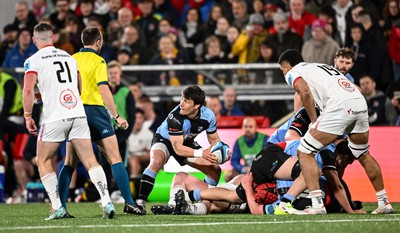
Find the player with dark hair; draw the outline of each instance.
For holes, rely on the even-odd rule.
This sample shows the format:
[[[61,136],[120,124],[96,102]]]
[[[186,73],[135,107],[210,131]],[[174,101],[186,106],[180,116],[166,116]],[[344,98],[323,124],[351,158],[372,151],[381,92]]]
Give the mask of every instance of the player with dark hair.
[[[103,37],[99,29],[90,27],[83,30],[81,37],[84,47],[77,53],[73,55],[78,64],[78,68],[82,79],[82,91],[81,96],[88,119],[91,137],[103,153],[110,164],[114,179],[118,186],[125,201],[124,209],[124,213],[140,215],[144,215],[147,212],[141,207],[136,205],[131,194],[128,175],[120,155],[113,125],[112,125],[109,113],[113,116],[114,120],[120,128],[125,130],[129,127],[127,121],[118,114],[108,82],[107,65],[104,59],[97,54],[103,46]],[[64,165],[60,172],[59,179],[59,190],[62,203],[65,208],[67,198],[68,190],[72,176],[78,161],[70,144],[67,144],[67,153]]]
[[[79,157],[86,168],[93,183],[100,195],[103,209],[103,218],[113,218],[115,213],[115,208],[111,202],[110,197],[107,191],[107,183],[106,176],[102,168],[97,162],[93,152],[88,124],[80,95],[81,87],[81,82],[76,62],[67,52],[55,48],[52,43],[53,34],[51,26],[44,23],[35,26],[33,40],[39,51],[25,61],[24,67],[25,69],[24,88],[23,93],[24,115],[27,128],[30,134],[38,136],[36,124],[32,117],[32,109],[34,102],[34,89],[36,82],[40,91],[43,104],[43,119],[38,137],[37,148],[37,162],[41,179],[51,202],[52,212],[47,220],[62,218],[69,216],[62,205],[57,188],[57,177],[52,166],[52,160],[61,143],[66,139],[73,145]]]
[[[334,67],[338,70],[348,79],[352,82],[354,83],[354,79],[349,72],[352,68],[354,66],[355,58],[355,54],[353,50],[351,48],[343,47],[338,50],[335,55],[334,62]]]
[[[312,201],[312,206],[304,211],[309,214],[326,214],[326,210],[322,201],[322,192],[320,189],[318,181],[319,177],[319,171],[314,158],[314,154],[318,152],[327,145],[336,140],[340,136],[347,132],[349,139],[349,147],[353,155],[361,163],[374,187],[378,201],[378,208],[372,212],[373,214],[392,213],[393,209],[388,200],[387,194],[385,190],[381,171],[379,165],[369,152],[368,137],[369,133],[368,114],[368,108],[364,98],[356,86],[351,82],[339,71],[333,67],[325,64],[315,63],[305,63],[300,53],[295,50],[286,50],[280,57],[278,62],[288,84],[294,88],[306,110],[312,123],[309,130],[302,138],[297,153],[305,180],[310,191],[309,195]],[[321,115],[317,117],[315,106],[321,110]]]
[[[220,178],[221,170],[218,164],[216,164],[216,158],[210,151],[211,147],[204,149],[194,141],[194,138],[203,131],[206,131],[208,140],[211,145],[220,141],[216,126],[216,119],[214,114],[211,110],[204,106],[205,98],[205,93],[199,86],[189,86],[182,91],[180,104],[171,111],[168,116],[157,130],[154,136],[150,153],[151,158],[149,166],[145,170],[142,177],[137,203],[144,207],[148,197],[153,189],[156,176],[158,172],[168,160],[170,156],[174,157],[180,165],[189,165],[201,171],[207,175],[205,181],[211,185],[216,186]]]

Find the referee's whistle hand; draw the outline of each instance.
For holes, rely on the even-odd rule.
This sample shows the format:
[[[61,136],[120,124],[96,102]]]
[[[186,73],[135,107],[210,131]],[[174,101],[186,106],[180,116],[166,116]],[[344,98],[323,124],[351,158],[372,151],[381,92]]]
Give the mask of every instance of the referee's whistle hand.
[[[121,117],[117,117],[119,118],[115,119],[118,126],[120,128],[124,130],[126,130],[129,126],[128,122],[123,118]]]

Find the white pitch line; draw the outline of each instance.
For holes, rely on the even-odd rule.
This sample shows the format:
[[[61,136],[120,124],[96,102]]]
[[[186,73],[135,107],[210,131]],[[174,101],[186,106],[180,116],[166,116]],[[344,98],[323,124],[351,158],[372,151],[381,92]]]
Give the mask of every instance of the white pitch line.
[[[185,223],[163,224],[134,224],[112,225],[90,225],[68,226],[28,226],[10,227],[6,227],[0,228],[0,231],[15,230],[21,230],[44,229],[69,229],[73,228],[75,229],[80,228],[84,229],[93,228],[133,228],[156,227],[176,227],[199,226],[206,226],[229,225],[236,225],[259,224],[277,224],[300,223],[335,223],[358,222],[390,222],[399,221],[400,223],[400,218],[394,218],[390,219],[349,219],[327,220],[303,220],[275,221],[277,220],[271,221],[245,222],[223,222],[201,223]]]

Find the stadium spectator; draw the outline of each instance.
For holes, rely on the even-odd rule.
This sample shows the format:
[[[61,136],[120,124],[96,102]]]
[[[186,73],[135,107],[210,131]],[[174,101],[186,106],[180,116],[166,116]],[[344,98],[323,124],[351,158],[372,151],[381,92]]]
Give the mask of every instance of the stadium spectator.
[[[372,125],[395,125],[397,120],[397,113],[389,98],[381,91],[376,89],[376,82],[371,76],[365,75],[360,78],[360,86],[362,90],[362,94],[363,94],[367,101],[368,106],[369,124]]]
[[[368,12],[368,13],[371,17],[371,19],[374,25],[379,25],[380,13],[381,11],[382,13],[382,9],[380,6],[378,10],[378,8],[373,1],[367,0],[354,0],[354,6],[359,5],[362,9],[364,11]]]
[[[291,31],[289,25],[288,16],[286,13],[282,12],[277,12],[273,17],[274,24],[274,28],[276,32],[276,34],[271,35],[266,39],[271,41],[274,45],[278,57],[285,51],[290,48],[290,49],[294,49],[300,52],[303,44],[303,39],[297,34]]]
[[[258,58],[255,62],[258,63],[276,63],[278,60],[278,56],[272,41],[268,40],[263,41],[259,48],[260,52],[260,54]]]
[[[222,51],[221,44],[220,40],[215,36],[211,36],[206,39],[205,44],[205,48],[206,52],[203,57],[202,61],[204,61],[201,63],[212,64],[220,64],[227,63],[227,59],[225,53]]]
[[[388,39],[393,25],[396,21],[400,20],[400,5],[399,1],[395,0],[387,0],[385,4],[382,14],[382,19],[380,19],[379,24],[383,31],[386,39],[387,38]]]
[[[355,64],[350,73],[353,77],[356,84],[359,84],[360,77],[364,74],[368,74],[372,77],[378,77],[379,71],[379,61],[378,52],[369,39],[364,36],[364,27],[360,24],[355,24],[351,26],[351,32],[352,42],[349,47],[355,52]]]
[[[367,11],[360,11],[357,17],[359,19],[365,30],[365,37],[371,41],[378,52],[379,66],[379,71],[378,76],[373,76],[377,82],[378,89],[385,90],[392,79],[391,69],[390,64],[388,50],[384,36],[381,29],[378,24],[373,24],[371,16]]]
[[[233,0],[232,3],[232,9],[233,19],[232,25],[233,25],[237,27],[241,30],[245,29],[246,27],[249,23],[249,16],[247,13],[247,4],[245,0]]]
[[[52,25],[53,26],[58,29],[63,29],[66,25],[66,21],[68,17],[75,15],[75,14],[69,7],[69,0],[56,0],[55,5],[56,5],[55,9],[57,10],[51,14],[50,14],[49,18]]]
[[[289,2],[289,6],[290,12],[289,21],[290,29],[294,32],[301,36],[303,39],[305,27],[309,25],[310,25],[316,20],[316,16],[312,14],[305,10],[305,0],[290,0]]]
[[[250,24],[248,28],[241,33],[235,42],[232,47],[232,54],[238,56],[238,61],[240,64],[251,63],[255,61],[259,56],[259,48],[262,42],[267,38],[268,34],[263,28],[264,21],[263,16],[257,13],[250,16],[249,24]]]
[[[210,109],[214,114],[216,118],[216,119],[218,123],[218,119],[221,115],[221,109],[222,107],[221,102],[218,96],[216,95],[212,96],[209,96],[206,103],[206,107]]]
[[[144,121],[144,111],[138,108],[137,107],[135,115],[135,122],[131,133],[128,138],[128,159],[127,157],[129,174],[131,180],[133,179],[134,184],[137,191],[133,192],[137,194],[139,189],[141,176],[144,170],[144,168],[148,166],[150,159],[150,150],[153,136],[153,132],[147,128],[143,127]]]
[[[400,86],[400,82],[397,82],[398,88],[398,90],[397,90],[393,92],[393,96],[391,100],[391,102],[395,108],[398,114],[398,117],[396,122],[396,126],[400,126],[400,88],[399,88]]]
[[[70,41],[69,37],[69,33],[64,29],[60,31],[60,30],[56,29],[58,30],[54,30],[53,36],[55,37],[53,39],[54,47],[65,51],[71,55],[75,53],[75,51],[74,47]]]
[[[3,64],[5,58],[8,52],[16,45],[18,36],[18,27],[12,24],[6,24],[8,25],[4,26],[3,31],[4,39],[1,41],[0,46],[0,64]]]
[[[120,27],[123,28],[124,28],[131,25],[134,21],[134,19],[132,11],[127,7],[124,7],[118,10],[118,17],[117,19]]]
[[[65,29],[69,34],[69,38],[74,47],[74,51],[79,51],[79,50],[82,46],[81,40],[80,37],[81,29],[77,18],[74,14],[73,16],[68,17],[66,21],[66,25]]]
[[[203,42],[205,34],[205,31],[202,25],[201,17],[200,12],[197,8],[192,8],[187,11],[186,19],[183,24],[179,33],[179,43],[188,51],[188,55],[191,62],[197,63],[201,61],[201,57],[203,53]]]
[[[339,45],[341,46],[345,46],[349,42],[351,38],[350,33],[350,26],[351,26],[353,22],[351,14],[351,9],[354,3],[350,0],[335,0],[331,5],[331,6],[335,13],[336,23],[336,29],[339,33],[340,37],[340,41]]]
[[[274,31],[274,22],[273,18],[274,16],[278,11],[278,9],[276,5],[272,3],[268,3],[264,6],[263,11],[264,12],[260,12],[263,14],[265,23],[264,22],[264,27],[268,32],[272,34]],[[279,9],[279,13],[282,13],[282,11],[283,10]]]
[[[211,12],[209,14],[205,23],[205,27],[206,33],[208,36],[213,35],[217,28],[217,23],[220,17],[225,17],[223,10],[221,6],[216,4],[211,8]]]
[[[243,116],[244,114],[241,109],[239,105],[236,100],[236,93],[234,88],[232,87],[226,87],[224,90],[223,95],[223,99],[221,102],[222,107],[221,110],[221,115],[224,116]]]
[[[31,33],[29,29],[20,29],[18,37],[18,41],[12,49],[8,51],[8,52],[2,65],[3,68],[10,68],[23,67],[25,60],[35,53],[37,50],[36,46],[33,43],[31,37]]]
[[[257,131],[257,124],[255,118],[251,117],[246,117],[248,118],[243,119],[242,128],[244,134],[239,137],[236,141],[233,148],[232,153],[231,161],[230,162],[232,166],[232,170],[227,170],[225,173],[224,179],[227,183],[229,181],[239,174],[245,174],[249,172],[253,161],[255,157],[266,145],[269,137],[262,133]]]
[[[121,83],[122,75],[121,64],[115,61],[112,61],[108,63],[107,67],[109,82],[110,89],[114,99],[115,105],[118,111],[118,113],[122,118],[126,119],[129,125],[127,129],[120,129],[115,121],[113,124],[115,130],[115,134],[117,138],[119,151],[121,155],[122,161],[126,161],[125,160],[127,145],[127,140],[132,130],[135,120],[135,101],[133,95],[130,91],[128,87]]]
[[[227,57],[230,51],[227,51],[230,46],[228,46],[228,38],[227,38],[229,26],[230,26],[229,23],[228,19],[224,17],[220,17],[217,21],[217,23],[215,31],[213,33],[219,40],[221,44],[221,49],[225,54]]]
[[[151,0],[139,0],[138,5],[139,8],[141,12],[141,15],[136,17],[135,19],[136,23],[143,33],[144,37],[144,41],[148,49],[149,48],[157,41],[158,25],[161,18],[161,16],[154,13],[153,10],[153,1]]]
[[[161,125],[162,121],[162,114],[156,112],[154,108],[154,104],[148,96],[142,96],[138,101],[136,104],[136,107],[142,109],[144,112],[144,117],[145,119],[143,127],[147,129],[149,129],[153,132],[155,132],[157,128]]]
[[[169,0],[154,0],[153,2],[154,6],[153,7],[154,13],[158,14],[159,15],[164,19],[165,19],[169,20],[174,27],[178,28],[180,25],[180,15],[178,10],[173,6]]]
[[[400,51],[400,18],[393,23],[393,24],[390,35],[388,45],[389,57],[392,61],[393,65],[394,80],[396,81],[400,81],[400,53],[397,51]]]
[[[32,3],[31,10],[35,17],[37,21],[38,21],[44,17],[46,17],[52,12],[54,8],[53,1],[43,0],[33,0]]]
[[[228,58],[234,62],[235,63],[237,63],[238,59],[238,57],[241,57],[241,53],[237,54],[234,54],[232,50],[233,47],[236,41],[240,34],[240,30],[238,27],[234,26],[230,26],[227,31],[226,51],[228,55]]]
[[[122,65],[130,65],[130,59],[132,56],[132,50],[127,46],[121,46],[117,52],[117,62],[121,64]]]
[[[121,8],[122,4],[121,0],[111,0],[108,2],[109,6],[109,10],[107,14],[103,16],[105,18],[105,22],[107,26],[108,25],[110,21],[119,19],[118,18],[118,10]]]
[[[142,89],[142,84],[138,82],[134,82],[130,84],[129,83],[129,88],[134,97],[136,103],[139,102],[140,98],[143,96],[144,96]]]
[[[305,4],[305,10],[309,12],[314,15],[319,15],[320,12],[322,8],[329,6],[334,0],[307,0]]]
[[[148,72],[143,74],[141,80],[145,85],[160,85],[164,86],[169,85],[175,86],[179,85],[195,83],[194,75],[186,75],[192,72],[182,71],[171,71],[166,70],[161,72]],[[174,42],[171,37],[167,36],[162,36],[159,42],[159,48],[160,52],[151,59],[149,63],[151,65],[162,65],[185,64],[190,64],[189,59],[176,48]]]
[[[89,26],[89,19],[93,17],[97,17],[97,18],[101,19],[101,16],[95,13],[94,14],[95,5],[95,1],[93,0],[81,0],[79,1],[79,5],[80,13],[81,13],[78,17],[78,19],[82,28],[87,28],[85,27]],[[104,24],[102,21],[101,23],[103,26],[104,28]]]
[[[304,43],[301,54],[306,62],[314,62],[328,64],[332,64],[334,58],[336,53],[339,48],[338,43],[331,38],[327,33],[325,28],[327,24],[323,21],[318,19],[312,23],[312,38]]]
[[[220,140],[216,127],[216,120],[210,109],[203,106],[205,102],[205,93],[197,86],[189,86],[182,91],[181,101],[168,115],[154,135],[151,150],[151,157],[149,166],[144,171],[141,182],[137,203],[145,208],[148,197],[153,190],[157,174],[170,157],[174,157],[181,166],[188,165],[198,169],[206,175],[205,181],[212,186],[217,186],[221,173],[221,169],[216,162],[216,158],[210,151],[211,147],[203,149],[193,140],[197,135],[206,130],[208,142],[212,145]]]
[[[26,1],[22,0],[16,3],[15,8],[15,13],[16,11],[15,18],[13,24],[19,28],[20,29],[28,28],[26,29],[28,29],[30,33],[32,33],[34,27],[37,23],[36,19],[34,15],[29,9],[28,3]]]
[[[121,40],[121,44],[122,46],[126,46],[130,48],[130,52],[129,63],[127,64],[134,65],[143,65],[148,64],[148,63],[150,59],[150,54],[149,50],[147,46],[140,38],[140,30],[135,26],[130,25],[130,26],[125,27],[124,30]]]
[[[358,18],[358,14],[362,11],[364,10],[362,6],[357,4],[351,7],[351,11],[352,21],[355,23],[360,23],[360,20]]]
[[[115,57],[112,46],[107,43],[104,43],[99,53],[100,56],[104,58],[106,62],[109,62],[115,58]],[[101,21],[103,21],[97,16],[93,16],[88,19],[88,23],[87,26],[90,27],[94,27],[99,29],[102,33],[103,34],[105,34],[105,30],[103,26]]]

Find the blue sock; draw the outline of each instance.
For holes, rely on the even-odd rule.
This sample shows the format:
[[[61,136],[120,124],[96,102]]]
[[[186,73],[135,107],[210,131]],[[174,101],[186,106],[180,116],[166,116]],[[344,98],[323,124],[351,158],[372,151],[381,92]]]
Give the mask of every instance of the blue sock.
[[[72,176],[73,173],[75,169],[68,165],[64,165],[61,169],[59,174],[58,181],[58,190],[61,202],[63,207],[66,209],[66,200],[67,202],[69,188]]]
[[[193,190],[193,196],[196,201],[199,202],[201,201],[200,193],[200,189],[195,189],[197,190]]]
[[[289,202],[293,202],[296,198],[290,194],[286,193],[283,195],[283,198],[285,198],[289,200],[291,201]]]
[[[206,176],[204,180],[205,180],[206,183],[210,185],[215,186],[218,184],[218,181],[216,181],[212,179],[207,176]]]
[[[148,175],[150,177],[154,179],[156,178],[157,173],[154,172],[147,168],[146,168],[143,173],[144,175]]]
[[[128,175],[126,170],[122,162],[118,162],[120,163],[113,164],[112,167],[112,172],[114,179],[117,184],[117,185],[120,190],[125,202],[131,205],[134,205],[134,203],[131,192],[130,188]]]

